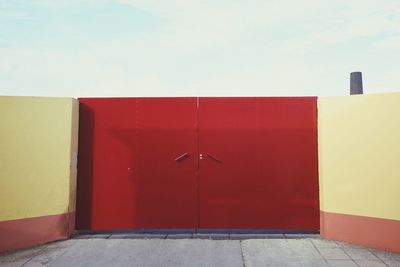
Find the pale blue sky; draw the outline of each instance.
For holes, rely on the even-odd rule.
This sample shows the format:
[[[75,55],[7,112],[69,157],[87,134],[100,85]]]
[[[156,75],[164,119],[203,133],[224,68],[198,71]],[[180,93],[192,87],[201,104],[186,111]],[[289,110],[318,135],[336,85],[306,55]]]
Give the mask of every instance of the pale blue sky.
[[[191,0],[113,0],[0,0],[0,95],[76,96],[262,96],[291,95],[347,95],[349,90],[349,72],[362,70],[364,77],[364,92],[369,93],[400,91],[400,0],[338,0],[332,1],[310,0],[228,0]]]

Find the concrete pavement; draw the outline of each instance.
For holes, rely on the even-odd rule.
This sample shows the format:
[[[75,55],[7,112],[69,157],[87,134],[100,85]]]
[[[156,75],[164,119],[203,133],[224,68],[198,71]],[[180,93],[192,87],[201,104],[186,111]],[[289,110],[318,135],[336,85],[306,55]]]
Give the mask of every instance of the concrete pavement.
[[[111,235],[84,235],[70,240],[55,242],[30,249],[9,253],[0,254],[0,266],[125,266],[227,266],[231,267],[238,266],[328,266],[400,266],[400,254],[392,253],[350,245],[345,243],[323,240],[317,237],[289,238],[278,236],[270,236],[266,238],[259,236],[220,236],[201,235],[193,237],[189,235],[153,235],[121,234]]]

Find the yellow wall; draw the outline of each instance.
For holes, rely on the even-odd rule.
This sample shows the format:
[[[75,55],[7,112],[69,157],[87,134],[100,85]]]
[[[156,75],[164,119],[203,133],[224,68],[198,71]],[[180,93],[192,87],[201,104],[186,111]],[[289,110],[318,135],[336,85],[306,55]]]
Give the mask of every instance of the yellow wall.
[[[10,220],[48,215],[62,214],[75,210],[76,164],[77,149],[78,105],[77,100],[69,98],[21,97],[0,97],[0,221]]]
[[[322,211],[354,215],[400,220],[400,93],[392,93],[376,95],[359,95],[339,97],[323,97],[318,99],[318,131],[319,153],[320,198]]]

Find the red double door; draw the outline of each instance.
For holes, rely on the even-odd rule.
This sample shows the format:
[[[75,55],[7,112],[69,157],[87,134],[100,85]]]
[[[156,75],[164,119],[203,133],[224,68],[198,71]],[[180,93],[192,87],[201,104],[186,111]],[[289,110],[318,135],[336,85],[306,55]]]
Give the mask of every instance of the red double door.
[[[77,228],[88,230],[166,229],[258,229],[281,230],[319,230],[316,98],[303,98],[80,98],[80,123],[77,202]]]

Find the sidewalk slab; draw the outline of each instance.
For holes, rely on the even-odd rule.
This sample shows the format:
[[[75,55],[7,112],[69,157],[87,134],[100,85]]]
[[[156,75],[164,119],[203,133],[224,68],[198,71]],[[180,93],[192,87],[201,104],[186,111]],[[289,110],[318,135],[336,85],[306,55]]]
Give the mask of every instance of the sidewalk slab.
[[[230,239],[236,240],[235,239],[239,240],[254,239],[268,239],[266,238],[275,239],[281,239],[285,238],[284,234],[259,234],[256,233],[252,234],[230,234]]]
[[[165,239],[167,235],[168,234],[158,234],[136,233],[125,234],[125,239]]]
[[[307,238],[302,239],[294,238],[273,239],[269,238],[261,239],[232,240],[194,239],[185,239],[192,234],[180,234],[158,235],[163,238],[151,239],[146,238],[149,234],[136,234],[112,234],[108,239],[102,238],[75,239],[53,242],[29,249],[0,254],[0,266],[22,266],[26,267],[49,266],[61,267],[82,266],[193,266],[248,266],[315,266],[319,267],[330,266],[371,266],[375,267],[384,266],[395,266],[400,267],[400,254],[387,252],[380,250],[359,247],[341,246],[341,243],[317,239]],[[124,238],[129,235],[133,238]]]
[[[169,239],[190,239],[192,238],[192,234],[188,233],[188,234],[181,233],[183,234],[168,234],[166,238]]]
[[[146,240],[120,239],[104,240],[91,239],[87,240],[81,240],[73,247],[64,254],[54,261],[51,265],[56,267],[73,266],[128,266],[226,266],[243,266],[240,250],[240,243],[236,241],[190,240],[162,240],[152,239]]]

